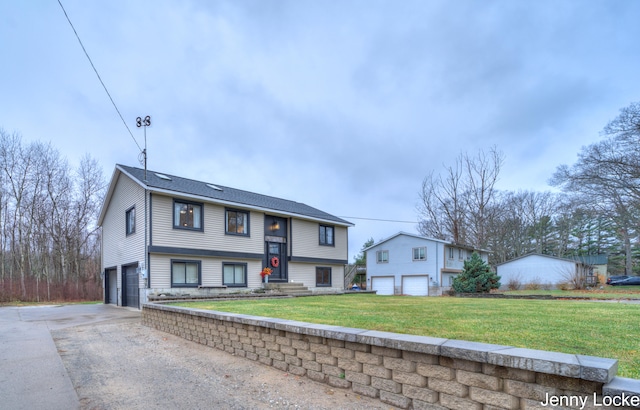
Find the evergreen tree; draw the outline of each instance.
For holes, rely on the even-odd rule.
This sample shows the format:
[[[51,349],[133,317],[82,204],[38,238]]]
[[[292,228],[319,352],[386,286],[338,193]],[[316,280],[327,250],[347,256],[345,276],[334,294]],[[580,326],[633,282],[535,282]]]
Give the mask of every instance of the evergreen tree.
[[[487,293],[492,289],[496,289],[500,287],[500,277],[491,271],[487,263],[481,259],[478,253],[474,252],[471,258],[465,261],[462,273],[455,278],[452,286],[457,293]]]

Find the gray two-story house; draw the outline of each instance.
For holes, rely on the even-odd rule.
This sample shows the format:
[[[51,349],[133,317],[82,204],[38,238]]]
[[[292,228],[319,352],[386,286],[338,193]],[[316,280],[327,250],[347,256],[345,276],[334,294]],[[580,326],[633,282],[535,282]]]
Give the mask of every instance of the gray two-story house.
[[[348,229],[352,223],[302,203],[166,174],[117,164],[97,223],[102,229],[102,268],[104,276],[105,303],[138,307],[152,294],[205,295],[261,288],[263,281],[260,273],[265,266],[273,270],[268,282],[300,282],[311,290],[343,290],[344,265],[348,262]]]

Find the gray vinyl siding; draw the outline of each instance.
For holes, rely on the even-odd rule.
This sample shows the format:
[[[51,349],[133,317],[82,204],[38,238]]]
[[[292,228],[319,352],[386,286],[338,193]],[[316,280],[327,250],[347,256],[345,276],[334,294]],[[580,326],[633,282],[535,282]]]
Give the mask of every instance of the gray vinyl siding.
[[[153,226],[152,241],[153,246],[160,246],[199,249],[214,249],[220,251],[255,253],[264,253],[264,213],[250,211],[250,236],[225,235],[225,206],[205,203],[203,207],[203,231],[197,231],[178,229],[173,228],[173,200],[178,197],[165,196],[155,194],[153,198]]]
[[[254,260],[246,260],[226,258],[219,258],[199,257],[155,254],[151,256],[151,263],[153,274],[153,288],[167,289],[171,288],[171,260],[174,259],[201,261],[201,275],[202,281],[201,286],[222,286],[222,267],[224,262],[237,263],[247,263],[247,288],[257,288],[261,286],[261,281],[260,272],[262,268],[262,262]]]
[[[319,228],[320,224],[316,222],[297,219],[292,219],[292,256],[297,257],[303,257],[327,259],[340,260],[348,260],[347,241],[347,228],[340,226],[334,226],[334,246],[323,246],[319,244]]]
[[[144,189],[124,175],[120,175],[117,182],[102,224],[102,269],[117,266],[117,288],[121,288],[122,265],[128,264],[144,260],[144,234],[145,230],[144,217]],[[134,205],[136,209],[136,224],[135,233],[126,236],[126,222],[125,217],[126,213]],[[145,285],[141,279],[140,288]]]
[[[298,263],[289,263],[290,277],[296,282],[302,282],[306,287],[311,288],[316,287],[316,267],[331,267],[331,288],[343,289],[344,285],[344,265],[323,264],[321,263],[316,264]]]

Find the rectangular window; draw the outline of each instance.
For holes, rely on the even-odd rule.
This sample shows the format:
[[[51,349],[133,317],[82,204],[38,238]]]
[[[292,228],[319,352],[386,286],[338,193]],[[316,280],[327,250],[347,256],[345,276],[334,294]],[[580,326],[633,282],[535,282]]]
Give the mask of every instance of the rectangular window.
[[[172,287],[196,287],[200,285],[200,280],[201,276],[200,271],[201,265],[200,261],[194,261],[172,260],[171,263],[171,269]]]
[[[174,200],[174,228],[190,229],[197,230],[203,230],[203,216],[202,211],[203,205],[201,204],[182,201]]]
[[[448,259],[453,260],[454,258],[454,249],[452,248],[448,248]]]
[[[319,233],[320,239],[319,238],[320,245],[330,246],[334,246],[334,227],[332,226],[320,225],[319,229]]]
[[[223,284],[230,287],[247,287],[247,277],[246,273],[247,269],[247,265],[245,264],[223,263]]]
[[[226,234],[240,235],[249,236],[249,213],[244,211],[232,210],[226,210]]]
[[[126,235],[129,235],[135,233],[135,206],[126,211]]]
[[[376,259],[377,263],[388,263],[389,259],[389,254],[388,250],[383,250],[381,251],[377,251],[376,254]]]
[[[458,258],[460,261],[464,260],[464,251],[462,249],[458,249]]]
[[[331,286],[331,268],[329,267],[316,267],[316,286]]]
[[[426,260],[426,247],[416,247],[418,248],[413,248],[413,260],[416,261],[422,261]]]

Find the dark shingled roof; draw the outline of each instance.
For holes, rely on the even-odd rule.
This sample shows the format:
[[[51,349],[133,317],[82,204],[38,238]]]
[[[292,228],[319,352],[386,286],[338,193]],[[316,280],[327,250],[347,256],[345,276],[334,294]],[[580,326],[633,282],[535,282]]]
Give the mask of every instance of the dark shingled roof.
[[[153,188],[202,197],[209,198],[213,201],[222,201],[251,207],[255,207],[313,218],[351,226],[354,225],[347,221],[302,203],[232,188],[220,185],[180,177],[155,171],[147,170],[147,180],[146,184],[149,189]],[[144,185],[145,174],[143,169],[117,164],[116,167],[137,180],[140,184]],[[160,176],[165,176],[171,179],[165,179]]]

